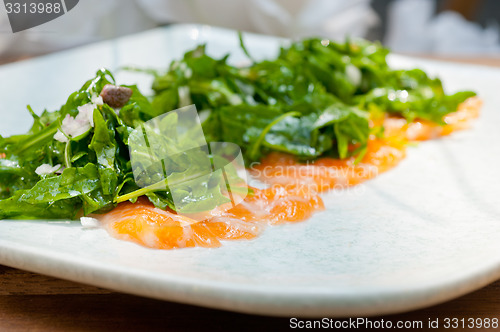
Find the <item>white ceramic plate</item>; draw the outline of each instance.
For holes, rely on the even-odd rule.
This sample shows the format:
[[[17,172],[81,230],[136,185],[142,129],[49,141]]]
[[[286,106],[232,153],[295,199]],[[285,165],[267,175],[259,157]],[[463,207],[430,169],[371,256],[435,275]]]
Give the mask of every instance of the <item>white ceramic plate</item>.
[[[26,221],[0,221],[0,263],[19,268],[116,290],[156,298],[256,314],[291,316],[360,316],[399,312],[423,307],[442,302],[479,288],[500,277],[500,183],[498,173],[500,158],[500,69],[433,62],[393,56],[390,61],[396,66],[411,67],[418,66],[440,75],[449,89],[475,89],[485,101],[483,113],[473,129],[409,149],[409,156],[397,168],[367,183],[347,191],[332,193],[324,197],[327,210],[300,224],[270,227],[256,240],[231,242],[218,249],[197,248],[167,251],[152,250],[111,238],[102,230],[85,230],[76,222]],[[75,90],[101,66],[113,69],[125,64],[161,68],[199,42],[207,42],[210,54],[219,55],[232,51],[236,62],[244,59],[234,31],[184,25],[155,30],[143,34],[0,67],[0,133],[5,136],[28,130],[31,120],[24,108],[29,102],[37,111],[59,107],[70,93]],[[257,57],[274,55],[280,40],[249,34],[247,41],[249,49]],[[143,88],[151,82],[144,76],[118,74],[119,82],[130,83],[139,79]]]

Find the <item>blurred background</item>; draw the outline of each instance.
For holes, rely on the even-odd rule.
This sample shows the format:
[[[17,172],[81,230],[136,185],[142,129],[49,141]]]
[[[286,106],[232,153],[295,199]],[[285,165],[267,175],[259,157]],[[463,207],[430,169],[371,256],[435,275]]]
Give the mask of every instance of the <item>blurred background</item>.
[[[75,8],[55,20],[34,28],[12,34],[5,6],[0,5],[0,63],[6,63],[102,40],[110,39],[174,23],[199,23],[292,38],[319,36],[342,41],[347,36],[379,40],[395,52],[423,56],[467,59],[472,58],[489,58],[495,61],[500,59],[500,1],[495,0],[200,0],[80,0]]]

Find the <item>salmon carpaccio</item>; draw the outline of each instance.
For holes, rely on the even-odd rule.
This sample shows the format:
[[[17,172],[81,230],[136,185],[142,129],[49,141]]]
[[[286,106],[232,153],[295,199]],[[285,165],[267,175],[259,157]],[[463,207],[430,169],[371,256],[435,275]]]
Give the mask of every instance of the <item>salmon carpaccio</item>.
[[[456,112],[447,115],[444,119],[446,124],[442,126],[423,120],[417,120],[409,124],[405,119],[391,116],[383,119],[384,138],[370,138],[367,151],[359,163],[353,157],[342,160],[330,158],[320,158],[310,163],[300,163],[295,156],[274,152],[265,157],[259,165],[253,167],[249,170],[251,175],[271,186],[266,189],[252,188],[253,192],[241,203],[225,212],[202,221],[194,220],[171,211],[158,209],[146,198],[141,198],[135,203],[127,202],[121,203],[110,212],[97,217],[105,229],[115,238],[134,242],[147,247],[159,249],[168,249],[190,247],[219,247],[224,240],[235,240],[252,239],[259,235],[266,226],[307,220],[315,211],[324,209],[324,204],[318,193],[333,189],[340,189],[358,184],[374,177],[396,166],[405,156],[406,143],[410,141],[423,141],[443,136],[468,127],[471,121],[479,115],[481,99],[473,97],[461,104]]]
[[[135,203],[127,202],[121,203],[110,212],[98,217],[104,228],[113,236],[119,239],[131,241],[147,247],[161,249],[168,249],[199,246],[204,247],[217,247],[221,245],[221,240],[230,240],[251,239],[260,234],[266,224],[280,224],[286,222],[295,222],[304,220],[310,217],[314,211],[324,209],[323,202],[317,193],[308,190],[307,186],[296,186],[292,188],[285,188],[281,186],[273,186],[266,189],[252,188],[253,194],[249,196],[241,203],[221,214],[199,222],[193,219],[177,214],[170,210],[164,210],[157,208],[146,198],[141,198]]]

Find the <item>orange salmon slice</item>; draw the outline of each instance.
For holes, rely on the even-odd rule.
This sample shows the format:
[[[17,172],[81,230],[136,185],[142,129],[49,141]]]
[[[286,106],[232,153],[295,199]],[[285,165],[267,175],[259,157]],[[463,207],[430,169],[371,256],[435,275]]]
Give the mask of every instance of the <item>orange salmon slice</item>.
[[[295,187],[288,189],[281,187],[273,187],[263,190],[253,188],[254,194],[247,197],[245,201],[221,215],[199,222],[188,217],[176,214],[172,211],[158,209],[145,198],[141,198],[135,203],[127,202],[121,203],[114,209],[108,213],[97,217],[109,234],[116,238],[131,241],[147,247],[161,249],[169,249],[191,247],[219,247],[222,240],[251,240],[260,234],[266,224],[277,224],[301,221],[310,217],[315,210],[324,208],[322,200],[317,194],[309,192],[305,188]]]
[[[472,120],[476,119],[479,115],[482,104],[482,100],[477,97],[472,97],[460,104],[457,111],[449,114],[444,117],[445,125],[440,125],[424,120],[419,120],[409,123],[404,118],[391,116],[387,117],[383,120],[384,129],[384,134],[388,137],[398,137],[406,139],[410,141],[423,141],[433,139],[442,136],[446,136],[456,131],[466,129],[470,127]]]
[[[325,157],[308,164],[299,163],[295,157],[287,154],[279,153],[271,153],[258,165],[252,168],[251,174],[266,183],[277,185],[290,186],[291,184],[308,186],[312,191],[321,192],[332,189],[343,189],[373,178],[379,174],[388,170],[396,166],[405,156],[405,144],[400,141],[393,139],[373,139],[369,141],[367,151],[361,162],[356,163],[354,157],[348,158],[343,160]]]
[[[97,217],[105,229],[113,236],[119,239],[131,241],[147,247],[162,249],[169,249],[200,246],[205,247],[217,247],[221,245],[220,240],[252,239],[262,231],[261,225],[228,217],[215,217],[210,220],[198,222],[182,215],[178,215],[171,211],[158,209],[145,198],[141,198],[135,203],[127,202],[121,203],[109,213]]]
[[[318,193],[333,189],[340,189],[359,184],[395,167],[406,155],[406,142],[411,141],[421,141],[447,135],[455,131],[468,128],[472,120],[478,117],[482,101],[474,96],[460,105],[457,111],[444,117],[445,125],[441,126],[427,121],[419,120],[409,123],[404,119],[392,116],[383,119],[385,138],[370,137],[366,153],[358,164],[354,157],[342,160],[331,158],[320,158],[310,163],[300,163],[296,157],[283,153],[273,152],[250,170],[251,174],[272,187],[265,189],[252,188],[253,194],[248,196],[242,203],[217,216],[210,216],[205,220],[199,222],[186,216],[178,215],[172,211],[158,209],[143,196],[135,203],[127,202],[121,203],[109,213],[97,217],[105,229],[116,238],[134,242],[149,248],[166,249],[193,247],[219,247],[224,240],[249,240],[257,237],[268,224],[273,225],[306,220],[316,211],[324,209],[324,204]]]

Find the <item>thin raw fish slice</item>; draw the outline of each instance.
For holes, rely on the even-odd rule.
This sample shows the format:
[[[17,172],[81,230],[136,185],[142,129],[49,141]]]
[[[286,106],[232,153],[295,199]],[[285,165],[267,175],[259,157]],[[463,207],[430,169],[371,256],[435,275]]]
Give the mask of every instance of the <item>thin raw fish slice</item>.
[[[221,245],[220,240],[252,239],[261,233],[262,226],[256,223],[244,222],[238,219],[223,217],[217,217],[201,222],[167,211],[156,208],[146,198],[141,198],[136,203],[126,202],[120,204],[110,212],[98,217],[105,229],[113,236],[119,239],[131,241],[147,247],[161,249],[168,249],[201,246],[202,247],[217,247]]]
[[[476,119],[479,115],[482,104],[482,100],[477,97],[473,97],[460,104],[457,111],[449,114],[444,117],[444,121],[446,124],[442,126],[432,122],[423,120],[419,120],[409,123],[403,118],[390,116],[383,120],[384,129],[384,134],[389,137],[397,137],[404,138],[410,141],[424,141],[448,135],[456,131],[469,128],[473,119]]]
[[[298,222],[308,219],[315,211],[324,209],[324,205],[321,197],[307,186],[292,184],[287,186],[275,185],[266,189],[261,189],[253,188],[254,194],[248,197],[241,203],[227,212],[229,216],[243,220],[256,222],[263,221],[273,225],[291,222]]]
[[[276,224],[301,221],[310,217],[316,210],[324,208],[321,198],[315,193],[311,192],[305,187],[293,187],[286,189],[280,186],[262,190],[254,188],[254,194],[247,197],[244,202],[218,216],[199,222],[193,219],[167,211],[156,208],[145,198],[139,199],[136,203],[126,202],[120,204],[110,212],[98,217],[105,229],[113,236],[119,239],[131,241],[147,247],[161,249],[168,249],[190,247],[219,247],[222,240],[230,240],[251,239],[259,235],[266,224]]]
[[[290,184],[307,186],[312,191],[321,192],[332,189],[341,189],[358,184],[374,177],[381,173],[386,171],[397,165],[405,156],[405,147],[403,142],[393,139],[382,140],[380,139],[373,139],[369,141],[367,152],[360,163],[356,163],[354,157],[348,158],[343,160],[325,157],[317,160],[311,163],[299,163],[295,157],[287,154],[279,153],[272,153],[267,156],[261,164],[252,169],[252,174],[264,182],[269,183],[289,186]]]

